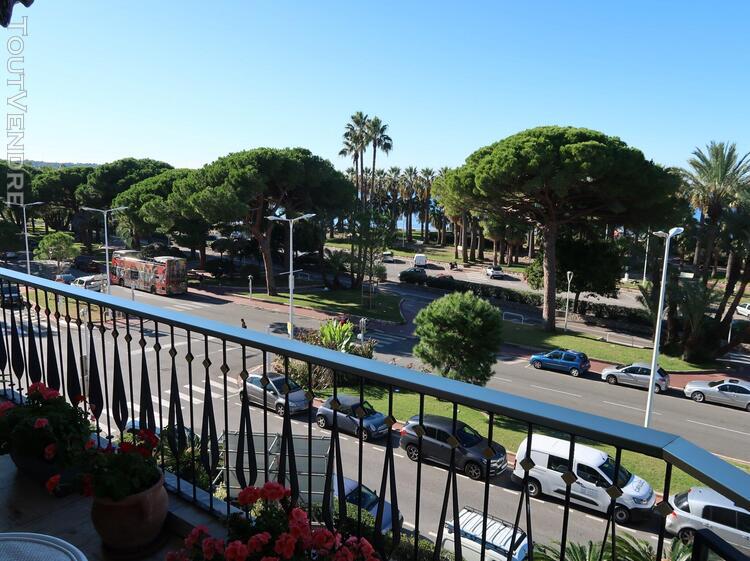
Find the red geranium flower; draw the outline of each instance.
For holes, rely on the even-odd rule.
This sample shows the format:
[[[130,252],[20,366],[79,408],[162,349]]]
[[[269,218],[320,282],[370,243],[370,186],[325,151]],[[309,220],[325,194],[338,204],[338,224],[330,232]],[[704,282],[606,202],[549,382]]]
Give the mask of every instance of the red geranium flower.
[[[238,503],[243,506],[249,506],[253,505],[261,498],[262,494],[260,489],[256,487],[246,487],[242,489],[238,496]]]
[[[247,545],[249,553],[255,553],[259,552],[270,542],[271,538],[271,534],[267,532],[261,532],[263,533],[256,534],[249,539]]]
[[[90,449],[95,446],[95,442],[93,440],[89,440],[85,443],[84,447],[86,450]]]
[[[202,543],[202,550],[203,556],[207,561],[211,561],[214,557],[219,551],[217,548],[217,541],[220,545],[222,540],[216,540],[210,537],[204,539]]]
[[[278,553],[283,559],[290,559],[294,553],[297,541],[295,537],[289,533],[282,533],[278,537],[274,546],[274,552]]]
[[[2,401],[4,402],[0,402],[0,417],[1,417],[9,410],[15,407],[15,404],[9,401]]]
[[[188,536],[185,538],[184,543],[186,547],[191,548],[195,546],[200,538],[202,534],[209,535],[208,528],[203,525],[198,525],[192,529]]]
[[[354,561],[354,554],[347,546],[343,546],[337,550],[333,557],[333,561]]]
[[[320,528],[312,532],[312,540],[315,549],[330,551],[336,544],[337,540],[337,536],[327,529],[325,528]]]
[[[224,551],[224,556],[227,561],[246,561],[248,554],[247,546],[239,540],[235,540],[227,545]]]
[[[279,500],[287,496],[287,491],[285,487],[279,483],[273,481],[269,481],[264,484],[262,491],[262,496],[264,499],[272,501]]]
[[[48,461],[52,460],[55,456],[56,455],[57,447],[55,443],[51,443],[44,448],[44,459]]]
[[[34,428],[36,429],[40,429],[48,426],[49,425],[49,421],[45,418],[37,418],[34,424]]]
[[[42,395],[45,400],[48,400],[56,398],[60,396],[59,392],[53,389],[49,389],[49,390],[44,391],[43,390]]]
[[[152,448],[156,447],[158,445],[159,439],[153,432],[146,429],[141,429],[138,433],[138,437],[140,438],[147,444]]]
[[[45,484],[47,491],[51,494],[56,490],[59,485],[61,478],[60,474],[57,474],[50,477]]]

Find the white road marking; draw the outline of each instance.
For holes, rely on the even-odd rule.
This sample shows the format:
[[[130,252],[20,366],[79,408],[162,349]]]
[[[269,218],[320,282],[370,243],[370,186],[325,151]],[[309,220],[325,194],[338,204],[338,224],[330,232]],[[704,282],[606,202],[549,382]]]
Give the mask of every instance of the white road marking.
[[[545,501],[542,500],[537,498],[531,497],[531,500],[541,504],[545,504]]]
[[[750,436],[750,433],[745,432],[714,425],[693,420],[687,418],[686,421],[692,423],[708,427],[731,432],[747,436]]]
[[[203,397],[205,394],[205,390],[201,387],[197,385],[193,385],[192,388],[193,392],[200,393]],[[212,397],[216,399],[223,397],[223,395],[212,392],[210,392]],[[187,384],[183,386],[185,389],[189,389],[191,386]]]
[[[602,520],[601,518],[586,514],[585,517],[591,520],[594,520],[600,522],[604,522],[603,518]]]
[[[431,531],[427,533],[429,534],[429,535],[433,537],[437,538],[437,534],[434,532]]]
[[[400,458],[405,458],[405,456],[399,453],[395,453],[394,451],[394,456]]]
[[[547,391],[551,391],[557,393],[568,395],[575,397],[581,398],[582,396],[578,394],[573,393],[554,389],[536,385],[531,384],[530,387],[531,387]]]
[[[512,380],[505,378],[504,378],[498,376],[494,376],[493,375],[492,380],[497,380],[503,382],[511,383],[512,381]]]
[[[416,529],[414,528],[416,527],[412,524],[406,521],[405,520],[402,524],[402,526],[406,527],[412,530]]]
[[[621,407],[641,412],[645,412],[645,410],[637,407],[608,401],[603,401],[603,403],[613,406]],[[651,413],[654,415],[662,415],[662,413],[654,411]]]
[[[377,450],[380,451],[385,451],[385,448],[377,445],[373,445],[372,447]]]
[[[505,488],[500,488],[505,492],[514,495],[518,496],[520,493],[521,492]]]

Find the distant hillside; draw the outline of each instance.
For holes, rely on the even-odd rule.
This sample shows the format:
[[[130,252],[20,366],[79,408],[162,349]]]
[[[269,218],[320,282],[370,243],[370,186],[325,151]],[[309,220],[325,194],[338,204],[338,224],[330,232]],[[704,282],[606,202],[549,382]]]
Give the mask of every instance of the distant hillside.
[[[70,167],[83,166],[97,167],[100,164],[86,163],[71,163],[67,162],[63,163],[57,162],[50,162],[30,160],[26,160],[25,163],[27,165],[38,168],[54,168],[54,169]]]

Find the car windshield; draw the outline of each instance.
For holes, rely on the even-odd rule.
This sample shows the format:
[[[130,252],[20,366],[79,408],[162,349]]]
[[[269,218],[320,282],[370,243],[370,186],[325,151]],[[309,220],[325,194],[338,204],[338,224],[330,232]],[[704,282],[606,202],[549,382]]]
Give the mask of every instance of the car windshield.
[[[479,443],[482,439],[481,435],[476,431],[472,428],[467,425],[465,425],[458,430],[458,438],[463,446],[471,447]]]
[[[606,461],[598,467],[607,476],[610,481],[614,481],[615,463],[611,457],[608,457]],[[628,470],[621,466],[619,467],[619,477],[617,481],[617,486],[621,488],[625,486],[630,481],[632,474]]]
[[[347,498],[347,502],[360,506],[364,509],[369,510],[377,504],[378,498],[374,492],[365,486],[361,485],[359,489],[356,489],[349,494]]]
[[[660,376],[665,377],[667,376],[667,373],[663,368],[659,367],[657,371]]]
[[[281,392],[285,381],[283,377],[272,379],[273,384],[279,392]],[[289,389],[289,393],[297,391],[301,389],[299,385],[295,381],[290,378],[287,382]]]
[[[723,380],[719,380],[721,381],[713,381],[708,383],[708,386],[711,387],[715,387],[719,385],[724,383]]]
[[[366,416],[370,416],[376,414],[377,412],[374,408],[367,400],[362,403],[362,407]]]

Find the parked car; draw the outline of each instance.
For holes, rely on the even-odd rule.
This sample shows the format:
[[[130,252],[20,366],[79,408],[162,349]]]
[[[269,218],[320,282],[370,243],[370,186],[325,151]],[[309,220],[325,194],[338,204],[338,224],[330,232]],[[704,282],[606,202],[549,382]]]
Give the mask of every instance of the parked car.
[[[648,388],[650,384],[650,377],[651,369],[650,364],[644,363],[634,363],[629,365],[617,365],[613,367],[604,368],[601,373],[601,379],[612,385],[621,384],[639,387]],[[667,392],[670,380],[669,375],[664,369],[659,366],[656,371],[654,391],[656,393]]]
[[[377,494],[366,486],[358,484],[357,481],[343,477],[345,498],[348,503],[361,506],[363,510],[369,512],[373,517],[377,516],[379,498]],[[385,500],[384,504],[381,528],[381,532],[385,534],[391,531],[393,525],[391,504]],[[336,474],[333,474],[333,496],[338,497],[338,488]],[[400,527],[403,522],[403,516],[399,511],[399,515]]]
[[[737,379],[725,379],[717,381],[700,381],[696,380],[687,383],[684,389],[685,396],[690,398],[699,403],[706,401],[742,408],[750,412],[750,383]]]
[[[741,304],[736,308],[736,312],[741,315],[748,317],[750,317],[750,302],[748,303]]]
[[[590,362],[586,354],[572,350],[567,350],[557,349],[547,353],[530,355],[529,363],[536,369],[549,369],[567,372],[576,377],[588,371],[590,367]]]
[[[730,500],[712,489],[702,487],[690,488],[687,492],[672,495],[669,500],[674,509],[672,513],[666,517],[666,530],[686,543],[690,543],[696,530],[707,529],[734,546],[750,550],[750,512],[738,506]]]
[[[66,284],[70,284],[75,278],[75,276],[69,273],[66,273],[62,274],[57,274],[54,279],[55,282],[60,282]]]
[[[501,266],[496,265],[485,268],[485,274],[491,279],[502,279],[505,275]]]
[[[78,256],[74,259],[73,266],[74,268],[83,272],[89,272],[98,273],[100,270],[100,266],[92,257],[88,256],[84,256],[80,255],[82,256]]]
[[[273,375],[268,376],[268,384],[264,387],[262,382],[263,376],[255,374],[250,374],[246,380],[246,387],[249,400],[253,403],[275,410],[278,415],[283,416],[285,411],[286,397],[282,391],[285,383],[285,376]],[[290,414],[295,414],[307,410],[309,406],[307,397],[301,387],[291,379],[287,381],[289,392],[288,397]]]
[[[18,259],[18,255],[16,252],[12,251],[2,251],[4,252],[0,252],[0,260],[6,261],[9,260],[14,260]]]
[[[486,534],[484,533],[484,523],[485,515],[480,511],[470,507],[463,507],[459,513],[459,524],[463,559],[467,561],[481,561],[482,537],[486,535],[485,545],[485,561],[507,561],[511,551],[511,561],[523,561],[527,559],[528,551],[528,542],[526,534],[521,528],[516,528],[514,533],[514,525],[499,518],[487,514]],[[454,529],[454,521],[445,522],[442,549],[453,552],[456,536]]]
[[[449,466],[451,456],[452,444],[456,444],[455,453],[455,466],[472,479],[478,480],[485,477],[486,463],[487,458],[484,454],[488,446],[495,452],[490,462],[489,476],[494,476],[503,472],[507,466],[506,448],[495,442],[491,443],[463,421],[456,421],[456,433],[453,437],[453,422],[451,418],[434,415],[424,415],[422,423],[424,433],[422,438],[421,459]],[[419,415],[411,417],[400,433],[400,445],[412,461],[420,460],[419,438],[417,432],[419,424]]]
[[[615,460],[600,450],[577,443],[574,452],[574,464],[571,468],[577,479],[571,485],[570,502],[605,513],[609,511],[612,498],[607,492],[615,480]],[[529,473],[527,481],[527,489],[530,496],[535,497],[546,495],[565,499],[566,485],[563,479],[563,474],[571,470],[568,460],[571,445],[568,441],[543,435],[533,435],[530,457],[534,464]],[[649,484],[641,478],[632,474],[624,467],[620,466],[616,484],[623,494],[617,498],[614,513],[617,524],[625,524],[633,518],[648,515],[655,503],[655,493]],[[528,440],[524,439],[518,449],[512,480],[521,484],[525,475],[520,460],[526,457]]]
[[[5,283],[1,283],[2,285],[0,292],[0,307],[5,308],[21,307],[23,303],[23,298],[17,285],[8,285]]]
[[[416,267],[421,267],[423,268],[427,266],[427,258],[425,254],[415,254],[413,261],[413,266]]]
[[[399,273],[399,280],[403,282],[423,285],[426,281],[428,276],[425,270],[421,268],[414,267],[403,270]]]
[[[360,427],[360,419],[358,415],[361,407],[362,416],[362,440],[366,441],[375,438],[381,438],[390,433],[390,427],[385,422],[386,416],[382,413],[376,411],[367,401],[361,402],[358,396],[343,395],[339,394],[337,398],[340,404],[336,412],[332,407],[333,397],[329,397],[317,410],[316,422],[320,428],[327,428],[333,426],[334,415],[336,416],[337,426],[340,430],[358,435]]]
[[[106,275],[91,275],[74,279],[70,284],[84,289],[102,292],[106,286]]]
[[[385,263],[393,263],[394,261],[394,256],[393,252],[389,251],[385,251],[383,252],[382,253],[382,261]]]

